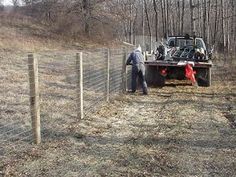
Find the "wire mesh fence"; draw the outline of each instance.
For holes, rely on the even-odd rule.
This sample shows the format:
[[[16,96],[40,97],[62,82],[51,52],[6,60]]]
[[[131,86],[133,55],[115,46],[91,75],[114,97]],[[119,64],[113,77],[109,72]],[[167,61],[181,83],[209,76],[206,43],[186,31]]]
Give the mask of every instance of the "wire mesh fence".
[[[33,136],[31,132],[31,124],[29,103],[29,99],[28,68],[28,63],[26,57],[22,59],[22,55],[14,56],[9,52],[4,51],[4,53],[0,51],[1,55],[0,62],[0,71],[1,75],[0,84],[1,97],[0,102],[0,163],[1,165],[3,160],[8,158],[9,155],[13,152],[19,151],[25,147],[25,146],[29,147],[33,139]]]
[[[112,94],[116,93],[120,91],[122,91],[123,87],[123,76],[124,68],[123,68],[126,56],[126,51],[123,49],[118,49],[116,50],[111,50],[110,53],[110,93]]]
[[[127,78],[131,78],[130,77],[131,72],[129,67],[126,75],[124,79],[125,69],[124,67],[128,52],[132,49],[131,48],[127,49],[99,49],[95,51],[89,52],[83,52],[83,93],[84,111],[85,115],[92,112],[98,108],[104,101],[108,101],[109,98],[113,98],[118,95],[124,90],[124,86],[127,82]]]
[[[58,136],[65,131],[70,124],[77,119],[76,110],[77,112],[76,101],[76,77],[77,79],[75,53],[49,52],[51,53],[45,54],[45,53],[34,56],[38,59],[39,75],[40,104],[41,128],[42,139],[50,138],[54,138]]]
[[[84,113],[86,114],[90,112],[92,112],[100,105],[102,105],[98,103],[106,100],[107,74],[107,64],[108,50],[106,49],[98,49],[98,50],[90,52],[91,51],[83,52],[83,88],[84,98],[83,96],[84,106]]]
[[[39,93],[31,91],[32,88],[37,87],[36,81],[32,81],[33,77],[31,73],[35,70],[29,62],[29,58],[23,57],[26,54],[21,54],[17,56],[7,57],[2,57],[0,61],[1,62],[0,69],[1,75],[0,86],[1,94],[0,109],[1,113],[0,124],[0,163],[12,156],[14,153],[23,151],[31,147],[35,139],[35,133],[34,129],[36,124],[33,109],[31,103],[36,101],[37,94],[39,94],[39,107],[41,123],[40,127],[41,129],[42,141],[59,138],[68,131],[69,126],[80,119],[82,114],[86,116],[95,111],[102,105],[121,93],[128,85],[131,72],[129,67],[125,70],[125,63],[127,56],[131,49],[105,49],[88,50],[81,53],[83,55],[76,55],[76,51],[66,52],[46,52],[34,54],[33,60],[37,60],[38,65],[34,65],[38,71],[39,89]],[[84,112],[85,113],[81,113],[81,105]]]

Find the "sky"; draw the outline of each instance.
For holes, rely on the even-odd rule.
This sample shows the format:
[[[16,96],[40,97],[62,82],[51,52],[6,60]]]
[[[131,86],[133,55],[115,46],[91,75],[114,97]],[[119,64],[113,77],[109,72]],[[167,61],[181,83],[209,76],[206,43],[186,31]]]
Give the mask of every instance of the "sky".
[[[8,5],[12,5],[12,0],[2,0],[2,3],[4,6]],[[20,5],[21,5],[21,0],[18,0]]]
[[[3,0],[3,5],[12,5],[11,0]]]
[[[12,5],[12,0],[2,0],[2,2],[4,6],[8,5]],[[18,1],[21,2],[21,0]],[[21,3],[20,2],[20,4],[21,4]]]

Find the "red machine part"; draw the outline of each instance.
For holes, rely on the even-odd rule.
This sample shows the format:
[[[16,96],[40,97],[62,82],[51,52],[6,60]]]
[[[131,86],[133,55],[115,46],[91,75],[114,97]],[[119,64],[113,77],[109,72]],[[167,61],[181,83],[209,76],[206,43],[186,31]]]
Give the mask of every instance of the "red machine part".
[[[167,77],[167,68],[163,68],[161,69],[160,70],[160,74],[165,77],[166,75]]]
[[[185,67],[185,75],[187,79],[191,80],[193,85],[197,84],[196,83],[196,81],[195,74],[196,76],[196,71],[194,71],[192,66],[189,64],[188,63]]]

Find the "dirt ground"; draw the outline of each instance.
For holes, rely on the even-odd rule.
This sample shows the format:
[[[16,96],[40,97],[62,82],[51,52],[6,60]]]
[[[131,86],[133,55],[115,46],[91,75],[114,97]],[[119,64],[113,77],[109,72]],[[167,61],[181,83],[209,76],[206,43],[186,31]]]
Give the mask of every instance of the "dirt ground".
[[[104,106],[94,114],[89,115],[83,120],[69,123],[64,131],[56,132],[55,136],[44,140],[45,142],[28,150],[19,153],[10,159],[6,160],[2,166],[2,172],[0,169],[0,176],[56,176],[60,177],[85,176],[197,176],[236,176],[236,80],[236,67],[227,70],[223,67],[215,67],[213,70],[213,86],[208,88],[190,86],[188,82],[169,81],[164,88],[150,88],[148,96],[142,96],[141,93],[131,94],[127,94],[112,101]]]

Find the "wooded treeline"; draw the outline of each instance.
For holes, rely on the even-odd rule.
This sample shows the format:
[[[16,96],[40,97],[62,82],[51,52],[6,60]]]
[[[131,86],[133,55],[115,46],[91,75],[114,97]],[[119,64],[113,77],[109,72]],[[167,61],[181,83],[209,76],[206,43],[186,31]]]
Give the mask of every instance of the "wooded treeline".
[[[208,45],[214,45],[217,50],[223,52],[232,52],[236,51],[236,1],[234,0],[70,0],[23,0],[25,7],[16,7],[20,0],[11,0],[18,10],[28,15],[38,19],[49,25],[53,29],[60,33],[69,35],[75,38],[79,35],[83,34],[92,37],[101,37],[112,40],[118,38],[127,41],[131,43],[135,43],[135,36],[140,35],[148,35],[159,40],[168,35],[183,35],[187,33],[192,35],[194,34],[203,37]]]

